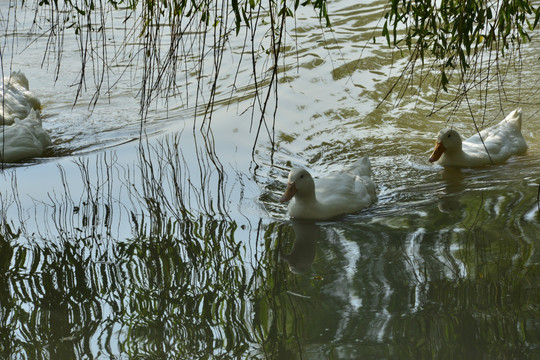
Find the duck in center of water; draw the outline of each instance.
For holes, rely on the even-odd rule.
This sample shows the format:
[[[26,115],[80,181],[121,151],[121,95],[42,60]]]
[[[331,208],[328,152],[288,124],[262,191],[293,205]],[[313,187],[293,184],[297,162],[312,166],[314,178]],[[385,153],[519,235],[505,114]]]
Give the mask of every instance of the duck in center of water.
[[[287,189],[280,199],[281,203],[289,201],[288,214],[293,218],[319,220],[328,220],[338,216],[357,212],[367,207],[376,200],[375,185],[371,177],[371,165],[368,157],[363,157],[344,171],[332,173],[325,177],[314,180],[307,170],[300,168],[294,168],[289,172]]]
[[[521,132],[522,114],[521,109],[517,108],[499,123],[489,128],[483,130],[463,142],[458,132],[452,129],[444,129],[439,132],[437,139],[435,148],[429,159],[429,162],[435,162],[440,165],[444,166],[463,167],[475,167],[502,163],[512,156],[524,153],[527,149],[527,144]]]

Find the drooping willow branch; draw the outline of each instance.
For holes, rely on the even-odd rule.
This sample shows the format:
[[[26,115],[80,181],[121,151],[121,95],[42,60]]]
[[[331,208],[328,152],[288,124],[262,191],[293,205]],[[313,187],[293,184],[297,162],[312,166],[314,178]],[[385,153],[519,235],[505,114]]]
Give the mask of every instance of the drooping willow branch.
[[[299,6],[310,6],[319,14],[322,26],[330,24],[330,15],[327,10],[327,0],[182,0],[121,1],[111,0],[35,0],[34,32],[48,38],[44,59],[55,63],[56,75],[60,75],[66,38],[75,35],[80,57],[80,71],[75,81],[77,98],[91,87],[94,92],[92,106],[111,90],[119,79],[133,69],[134,83],[138,88],[142,129],[150,107],[158,99],[181,98],[187,107],[194,108],[195,117],[202,117],[201,126],[210,124],[216,101],[224,101],[224,95],[216,90],[223,77],[223,57],[232,38],[244,35],[243,47],[240,52],[229,99],[238,91],[245,91],[240,97],[250,100],[242,104],[259,117],[258,124],[254,126],[255,114],[250,127],[255,130],[255,143],[264,129],[273,144],[273,125],[267,124],[270,100],[277,100],[278,62],[285,55],[282,50],[288,18],[294,17]],[[540,6],[529,0],[496,1],[474,0],[427,0],[389,0],[381,33],[390,46],[407,54],[409,62],[398,81],[405,81],[400,91],[395,85],[390,91],[399,90],[399,95],[412,84],[412,78],[417,72],[416,63],[432,62],[429,70],[439,89],[446,92],[453,81],[462,87],[456,99],[464,99],[471,86],[480,88],[500,73],[491,71],[491,67],[498,68],[501,57],[518,53],[521,44],[530,40],[540,21]],[[240,83],[239,71],[244,60],[251,70],[250,83]]]
[[[218,84],[223,78],[223,58],[232,37],[237,37],[244,33],[246,40],[238,61],[249,61],[248,66],[253,71],[250,78],[253,84],[238,84],[238,73],[241,67],[238,63],[229,101],[237,88],[254,89],[248,97],[252,104],[247,106],[259,117],[259,124],[255,128],[257,140],[262,128],[266,128],[271,141],[273,136],[266,122],[269,102],[277,84],[278,60],[283,55],[281,48],[285,33],[286,19],[294,16],[299,6],[311,6],[329,23],[325,0],[306,1],[266,0],[163,0],[159,1],[71,0],[60,2],[53,0],[36,0],[34,23],[34,31],[48,38],[44,61],[54,61],[56,76],[60,75],[66,38],[75,35],[80,57],[80,71],[73,83],[77,89],[75,102],[93,85],[95,92],[90,105],[94,106],[101,97],[109,92],[119,79],[134,67],[138,89],[142,129],[150,108],[157,98],[168,99],[173,96],[180,98],[186,106],[194,109],[194,115],[202,120],[198,123],[208,131],[216,102],[224,99],[218,97]],[[119,21],[124,29],[118,26]]]
[[[500,71],[502,58],[511,63],[515,55],[519,56],[521,45],[531,41],[540,20],[540,4],[527,0],[496,1],[474,0],[446,0],[438,1],[390,0],[389,5],[384,14],[385,21],[381,32],[389,46],[408,54],[408,63],[398,82],[407,81],[414,75],[413,71],[417,63],[423,65],[429,60],[430,72],[436,72],[437,76],[431,76],[437,83],[436,87],[440,90],[448,92],[450,85],[455,84],[459,89],[453,101],[456,108],[462,100],[466,99],[468,91],[472,88],[478,88],[486,100],[488,85],[493,78],[500,84],[500,77],[505,75],[505,71]],[[389,92],[394,91],[396,83]]]

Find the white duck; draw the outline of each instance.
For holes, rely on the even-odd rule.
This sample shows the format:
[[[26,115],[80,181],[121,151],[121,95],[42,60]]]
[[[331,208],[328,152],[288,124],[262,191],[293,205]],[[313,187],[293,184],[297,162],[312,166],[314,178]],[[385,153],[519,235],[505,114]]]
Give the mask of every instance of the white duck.
[[[294,218],[320,220],[330,219],[340,215],[356,212],[368,206],[376,200],[375,185],[371,178],[371,167],[368,157],[363,157],[345,171],[331,174],[327,177],[319,179],[315,182],[307,170],[300,168],[294,168],[289,173],[287,190],[280,199],[280,203],[291,200],[288,207],[288,214]]]
[[[51,140],[49,135],[42,127],[41,119],[38,113],[32,109],[27,117],[23,119],[15,118],[13,125],[4,126],[0,126],[0,163],[9,163],[18,161],[26,158],[37,157],[42,155],[47,146],[51,145]]]
[[[444,129],[439,132],[437,139],[435,148],[429,159],[430,162],[437,162],[437,164],[445,166],[466,167],[474,167],[493,164],[499,164],[505,162],[510,156],[524,153],[528,147],[521,131],[522,114],[520,108],[517,108],[498,124],[483,130],[463,142],[458,132],[452,129]]]
[[[16,118],[23,119],[27,117],[32,109],[40,111],[41,105],[39,99],[32,94],[29,90],[29,82],[25,75],[20,71],[11,73],[10,78],[4,77],[2,83],[2,96],[0,104],[0,125],[9,125],[13,124]]]
[[[22,72],[13,72],[10,78],[4,78],[2,84],[2,97],[0,105],[0,163],[15,162],[23,159],[42,155],[46,147],[51,144],[51,140],[47,132],[43,129],[39,111],[41,107],[40,101],[29,90],[29,85],[28,80]]]

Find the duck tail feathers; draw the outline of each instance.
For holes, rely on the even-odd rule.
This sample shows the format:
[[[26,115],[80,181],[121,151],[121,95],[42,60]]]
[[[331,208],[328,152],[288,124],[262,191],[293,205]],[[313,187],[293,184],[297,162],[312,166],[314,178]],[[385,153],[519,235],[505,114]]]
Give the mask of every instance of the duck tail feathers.
[[[506,119],[509,122],[515,123],[516,127],[519,129],[521,129],[522,123],[522,111],[520,107],[518,107],[507,116]]]
[[[371,176],[371,164],[369,158],[365,156],[359,159],[351,166],[350,171],[356,175],[363,176]]]
[[[23,87],[27,90],[29,90],[29,82],[27,78],[22,71],[15,71],[11,73],[9,80],[10,83],[14,84],[18,84]]]

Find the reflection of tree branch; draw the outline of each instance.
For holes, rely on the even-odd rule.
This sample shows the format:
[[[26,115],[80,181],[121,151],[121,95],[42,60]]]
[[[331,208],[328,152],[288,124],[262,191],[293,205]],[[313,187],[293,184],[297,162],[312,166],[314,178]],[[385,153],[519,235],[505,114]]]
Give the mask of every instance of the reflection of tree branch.
[[[142,150],[138,166],[122,167],[105,154],[96,156],[95,164],[88,160],[78,160],[74,164],[81,174],[80,183],[68,182],[65,167],[59,167],[62,192],[49,194],[49,201],[35,203],[46,210],[36,221],[37,229],[22,234],[21,238],[33,239],[26,248],[20,244],[25,241],[20,238],[10,252],[1,243],[10,244],[18,235],[10,230],[9,204],[2,201],[0,246],[5,259],[0,257],[0,276],[9,287],[0,295],[3,317],[23,332],[3,337],[2,349],[8,349],[12,354],[19,352],[56,354],[61,358],[75,358],[96,350],[85,346],[98,335],[102,352],[117,348],[132,356],[143,355],[153,357],[173,353],[186,358],[208,357],[223,349],[240,355],[247,349],[251,331],[245,321],[251,289],[246,287],[247,276],[242,257],[243,243],[236,239],[237,224],[226,214],[226,203],[221,195],[219,205],[215,204],[215,170],[209,171],[213,163],[202,155],[198,162],[187,163],[182,155],[179,136],[167,138]],[[208,168],[196,170],[202,174],[204,191],[189,179],[199,164]],[[137,221],[131,224],[131,236],[126,237],[124,219],[135,213]],[[222,177],[218,182],[224,195],[227,182]]]
[[[199,136],[193,135],[194,149],[187,149],[189,142],[180,142],[180,136],[167,137],[153,145],[147,141],[140,144],[139,149],[139,159],[140,163],[142,196],[146,199],[154,199],[162,210],[167,210],[180,221],[181,217],[194,211],[201,211],[210,216],[221,214],[228,216],[229,211],[226,199],[225,192],[227,185],[225,173],[215,151],[212,133],[208,136],[202,136],[203,147],[199,146]],[[196,155],[196,164],[188,164],[183,154],[184,150]],[[157,185],[163,183],[163,187]]]
[[[303,358],[304,338],[309,330],[305,328],[305,324],[309,318],[309,309],[312,303],[309,296],[297,296],[307,290],[301,286],[296,275],[289,272],[282,259],[284,248],[291,238],[295,237],[296,232],[290,224],[284,223],[272,223],[261,227],[260,232],[264,232],[263,238],[265,247],[261,257],[256,263],[250,283],[250,288],[253,289],[254,303],[253,328],[255,337],[262,347],[260,351],[264,352],[265,358]]]

